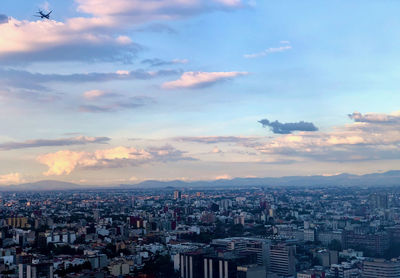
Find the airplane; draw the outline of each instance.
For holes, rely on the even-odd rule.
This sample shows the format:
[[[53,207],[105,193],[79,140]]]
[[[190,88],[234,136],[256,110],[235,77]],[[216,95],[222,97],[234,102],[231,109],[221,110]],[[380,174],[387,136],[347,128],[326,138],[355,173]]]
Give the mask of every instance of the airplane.
[[[50,14],[53,12],[51,11],[48,13],[47,14],[45,13],[41,10],[40,9],[37,13],[40,15],[34,15],[34,16],[42,18],[42,19],[47,18],[45,19],[50,19]]]

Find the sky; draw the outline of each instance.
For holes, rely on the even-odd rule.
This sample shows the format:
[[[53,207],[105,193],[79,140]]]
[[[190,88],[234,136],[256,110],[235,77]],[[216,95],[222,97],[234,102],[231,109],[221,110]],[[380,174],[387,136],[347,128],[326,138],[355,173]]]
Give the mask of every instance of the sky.
[[[2,0],[0,6],[0,185],[9,186],[49,179],[89,185],[109,185],[140,182],[146,180],[210,180],[240,177],[270,177],[296,175],[333,175],[341,173],[362,174],[400,169],[400,64],[400,38],[399,1],[383,0],[324,1],[270,0],[56,0],[49,1],[23,0]],[[51,13],[49,20],[36,17],[38,10]]]

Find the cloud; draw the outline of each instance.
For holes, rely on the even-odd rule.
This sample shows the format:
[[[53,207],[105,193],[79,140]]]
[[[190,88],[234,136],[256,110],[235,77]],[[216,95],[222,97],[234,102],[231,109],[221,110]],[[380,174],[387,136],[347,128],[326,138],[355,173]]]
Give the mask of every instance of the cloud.
[[[20,88],[6,87],[0,88],[0,97],[3,98],[16,100],[20,101],[24,101],[28,100],[32,102],[41,103],[48,103],[57,101],[61,99],[61,94],[56,92],[50,93],[48,89],[44,87],[41,91],[39,88],[32,89]],[[0,81],[0,86],[2,85]]]
[[[104,96],[105,94],[106,96],[106,92],[105,92],[101,90],[92,90],[84,92],[83,97],[86,99],[90,100],[99,98]]]
[[[194,160],[193,158],[185,156],[185,153],[168,145],[163,147],[158,147],[148,148],[147,150],[121,146],[109,149],[97,150],[93,152],[77,152],[68,150],[64,150],[39,156],[37,159],[38,162],[47,166],[48,170],[43,174],[47,176],[58,175],[68,175],[73,172],[76,168],[107,168],[133,166],[155,162],[170,162],[182,160]]]
[[[2,14],[0,14],[0,24],[3,24],[8,23],[9,19],[10,18],[6,15]]]
[[[169,61],[162,60],[162,59],[155,58],[153,59],[146,59],[141,62],[143,64],[147,64],[152,67],[163,66],[169,66],[179,64],[185,64],[189,62],[187,59],[176,59]]]
[[[130,30],[133,26],[156,21],[172,20],[218,10],[231,10],[246,6],[239,0],[170,0],[166,1],[154,0],[113,0],[111,6],[108,0],[75,0],[78,12],[86,13],[80,17],[69,18],[64,22],[53,20],[42,20],[32,21],[7,18],[3,15],[0,27],[0,62],[7,63],[42,61],[117,61],[127,63],[131,63],[141,47],[124,34],[126,30]]]
[[[244,7],[244,3],[240,0],[170,0],[166,1],[154,0],[114,0],[111,6],[107,0],[75,0],[78,4],[78,11],[90,14],[96,17],[117,18],[123,22],[140,23],[152,21],[167,20],[171,20],[216,10],[226,10]]]
[[[245,54],[244,57],[249,59],[254,58],[256,58],[266,56],[273,53],[284,52],[289,50],[293,48],[289,45],[284,45],[286,46],[282,46],[273,48],[269,48],[257,53],[249,54]],[[285,44],[289,42],[283,41],[280,43],[285,43]]]
[[[247,72],[186,72],[181,75],[180,79],[173,81],[167,82],[162,85],[162,88],[167,89],[173,89],[194,88],[201,88],[213,85],[220,82],[231,79],[248,74]]]
[[[64,23],[52,20],[21,21],[14,18],[10,18],[7,23],[0,24],[0,61],[7,63],[16,62],[43,61],[60,61],[65,60],[88,61],[112,61],[131,62],[141,47],[133,42],[126,36],[113,34],[105,30],[114,24],[111,20],[104,18],[71,18]]]
[[[281,123],[278,121],[274,121],[272,122],[266,119],[263,119],[258,122],[261,123],[263,127],[270,127],[273,133],[278,134],[290,134],[295,131],[318,131],[318,129],[314,124],[310,122],[306,122],[302,121],[294,123]]]
[[[96,137],[80,136],[70,138],[52,139],[43,139],[29,140],[22,142],[8,142],[0,144],[0,150],[7,150],[22,149],[29,148],[48,147],[61,146],[80,145],[93,144],[95,143],[100,144],[104,144],[111,140],[110,138],[106,137]]]
[[[57,82],[74,83],[103,82],[122,80],[147,80],[155,78],[180,74],[182,72],[178,70],[169,70],[147,71],[140,69],[129,71],[120,70],[116,72],[108,72],[104,73],[98,72],[85,73],[67,74],[50,74],[34,73],[22,70],[8,69],[0,68],[0,84],[21,88],[42,90],[46,88],[43,83]]]
[[[93,104],[87,104],[79,106],[79,112],[96,113],[117,112],[121,110],[132,109],[138,108],[154,102],[154,99],[144,96],[138,96],[136,97],[132,97],[109,103]],[[112,95],[118,97],[118,94]],[[92,98],[91,100],[96,99]]]
[[[227,174],[222,174],[224,175],[220,175],[216,177],[215,176],[215,180],[229,180],[233,178],[231,176]]]
[[[20,173],[9,173],[11,174],[0,175],[0,184],[2,185],[6,185],[19,184],[25,182],[25,181],[22,177]]]
[[[262,143],[255,143],[252,147],[263,154],[282,156],[290,158],[307,159],[311,159],[319,161],[358,161],[396,159],[400,158],[400,133],[399,122],[390,124],[381,121],[357,122],[336,128],[328,132],[301,132],[294,134],[287,134]]]
[[[69,83],[94,83],[114,81],[137,80],[146,80],[160,77],[180,74],[182,71],[174,70],[145,71],[140,69],[131,71],[121,70],[115,72],[97,73],[99,72],[68,74],[50,74],[34,73],[22,70],[8,69],[0,68],[0,97],[17,100],[39,102],[54,102],[60,100],[64,95],[46,86],[56,82]],[[112,104],[104,105],[83,105],[81,110],[86,111],[108,111],[126,107],[136,107],[150,102],[148,101],[144,102],[143,96],[142,99],[122,99]],[[94,100],[115,98],[121,96],[118,94],[99,90],[90,92],[83,96],[87,100]],[[97,92],[97,99],[95,96]]]
[[[355,122],[374,123],[400,123],[400,111],[398,111],[391,114],[384,114],[372,113],[362,114],[359,112],[352,112],[354,113],[348,115],[350,119],[354,120]]]
[[[90,90],[83,93],[83,95],[84,99],[89,100],[95,100],[103,98],[108,98],[117,97],[121,96],[119,94],[111,93],[100,90]]]
[[[174,140],[182,142],[186,142],[201,143],[206,144],[225,143],[236,143],[253,142],[259,139],[260,138],[252,137],[251,137],[229,136],[201,136],[197,137],[175,137]]]
[[[157,23],[152,23],[154,24],[149,24],[136,29],[136,31],[141,32],[145,32],[162,33],[173,34],[177,34],[177,31],[169,26],[165,24]]]
[[[212,153],[216,154],[220,154],[224,152],[216,146],[215,146],[211,152]]]

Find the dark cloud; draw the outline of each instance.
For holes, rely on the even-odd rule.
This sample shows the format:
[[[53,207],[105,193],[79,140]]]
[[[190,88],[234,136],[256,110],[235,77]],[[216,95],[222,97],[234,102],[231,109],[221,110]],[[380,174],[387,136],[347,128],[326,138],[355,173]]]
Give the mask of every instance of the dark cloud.
[[[271,150],[259,148],[262,153],[272,155],[277,155],[289,157],[314,160],[315,161],[340,162],[370,161],[379,160],[397,160],[400,156],[400,150],[397,148],[392,148],[388,149],[383,146],[379,146],[356,144],[351,145],[329,146],[312,146],[312,145],[302,148],[295,148],[287,146]]]
[[[66,44],[40,50],[23,53],[18,52],[12,53],[8,53],[0,55],[0,63],[7,65],[21,64],[25,64],[39,61],[44,62],[76,61],[81,62],[88,62],[92,63],[97,62],[109,62],[127,64],[132,64],[137,57],[137,53],[141,51],[143,47],[137,44],[122,45],[112,44],[91,44],[89,43],[85,44],[79,41],[73,44]]]
[[[146,64],[152,67],[165,66],[169,66],[179,64],[184,64],[188,62],[187,60],[177,60],[167,61],[157,58],[153,58],[155,59],[146,59],[141,61],[142,64]]]
[[[154,100],[151,98],[143,96],[139,96],[137,97],[133,97],[119,101],[103,104],[94,104],[82,105],[78,108],[80,112],[95,113],[102,113],[117,112],[122,110],[126,110],[138,108],[144,106],[148,104],[154,103]]]
[[[310,122],[306,122],[302,121],[293,123],[282,123],[278,121],[274,121],[272,122],[266,119],[261,119],[263,120],[257,121],[262,124],[263,127],[270,127],[271,131],[276,134],[290,134],[295,131],[318,131],[318,129],[314,124]]]
[[[21,149],[30,148],[47,147],[62,146],[81,145],[92,144],[96,143],[100,144],[104,144],[111,140],[110,138],[106,137],[96,137],[78,136],[70,138],[50,139],[43,139],[29,140],[22,142],[8,142],[0,144],[0,150],[8,150]]]
[[[174,138],[174,140],[184,142],[190,142],[207,144],[226,143],[240,143],[253,142],[259,139],[255,137],[249,137],[229,136],[202,136],[200,137],[178,137]]]
[[[165,163],[181,161],[198,161],[198,159],[188,156],[187,157],[187,152],[179,150],[174,147],[170,145],[166,145],[158,147],[149,147],[143,150],[138,150],[129,153],[135,157],[134,159],[127,158],[119,159],[121,158],[113,159],[101,159],[97,161],[94,165],[89,165],[82,167],[89,169],[119,168],[133,166],[138,166],[147,164],[160,163]]]
[[[359,112],[353,112],[352,114],[348,114],[349,118],[355,121],[355,122],[374,123],[400,123],[400,113],[399,115],[381,114],[375,113],[371,113],[363,114]]]
[[[158,147],[151,147],[146,150],[153,155],[153,160],[166,163],[167,162],[171,162],[184,160],[189,161],[195,161],[199,159],[197,159],[192,157],[186,156],[187,152],[179,150],[170,145],[164,145],[166,146]]]
[[[1,97],[18,101],[27,101],[38,103],[51,103],[57,101],[61,99],[61,94],[56,92],[51,93],[49,89],[45,88],[40,89],[36,88],[34,89],[20,88],[4,87],[0,92],[0,97]],[[1,83],[0,81],[0,85],[2,85]]]
[[[150,24],[140,28],[136,29],[136,31],[141,32],[148,32],[159,33],[176,34],[178,33],[176,30],[165,24],[157,23],[153,23],[155,24]]]
[[[10,18],[6,15],[2,14],[0,14],[0,24],[8,23],[9,19]]]
[[[50,74],[32,73],[27,71],[11,69],[0,69],[0,82],[13,85],[14,87],[32,85],[43,86],[39,83],[58,82],[67,82],[71,83],[82,82],[102,82],[118,80],[146,80],[164,76],[177,75],[182,72],[178,70],[160,70],[152,72],[146,71],[142,69],[135,70],[122,73],[99,73],[95,72],[86,74],[82,73],[72,74]]]

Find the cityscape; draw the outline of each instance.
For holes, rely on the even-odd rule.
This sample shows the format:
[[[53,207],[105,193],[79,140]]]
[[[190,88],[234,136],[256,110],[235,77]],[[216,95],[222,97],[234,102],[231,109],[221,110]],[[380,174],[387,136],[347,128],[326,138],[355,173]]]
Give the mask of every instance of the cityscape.
[[[32,0],[0,0],[0,278],[400,278],[400,5],[400,0]]]
[[[400,268],[400,230],[400,187],[342,187],[263,186],[246,188],[157,188],[152,190],[140,189],[108,189],[77,191],[2,192],[1,197],[1,277],[168,277],[195,278],[234,277],[296,277],[300,278],[323,277],[329,278],[358,277],[398,277]]]

